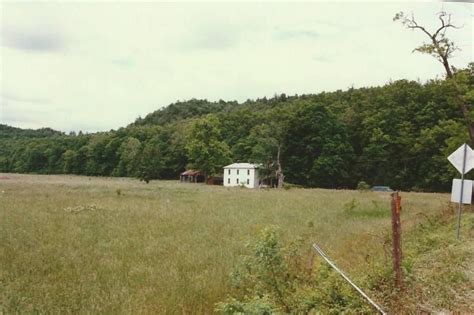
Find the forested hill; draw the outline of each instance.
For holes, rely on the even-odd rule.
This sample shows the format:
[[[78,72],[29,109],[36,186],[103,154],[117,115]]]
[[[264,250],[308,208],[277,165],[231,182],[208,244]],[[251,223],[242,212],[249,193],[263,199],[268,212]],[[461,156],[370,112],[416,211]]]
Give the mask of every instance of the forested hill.
[[[35,130],[31,129],[24,129],[12,127],[4,124],[0,124],[0,139],[7,139],[30,138],[41,138],[55,136],[61,136],[65,133],[58,131],[54,130],[50,128],[43,128]]]
[[[473,64],[469,68],[457,71],[453,80],[434,80],[424,83],[403,80],[392,82],[383,86],[298,96],[281,95],[238,103],[234,102],[195,100],[177,102],[137,120],[128,126],[115,131],[92,134],[64,134],[50,129],[26,130],[0,125],[0,172],[65,173],[104,176],[129,176],[144,179],[177,179],[180,172],[189,167],[198,168],[208,175],[220,174],[222,165],[237,161],[259,162],[264,165],[263,174],[270,178],[275,174],[279,156],[286,182],[308,187],[353,188],[362,180],[370,184],[381,184],[404,190],[447,191],[456,172],[445,158],[469,137],[458,104],[460,99],[472,107],[474,103]]]
[[[226,102],[221,100],[218,102],[211,102],[204,100],[190,99],[192,100],[173,103],[165,107],[147,115],[146,117],[137,119],[132,125],[138,126],[151,125],[164,125],[181,120],[203,115],[208,114],[231,110],[234,105],[238,105],[236,101],[232,102]]]

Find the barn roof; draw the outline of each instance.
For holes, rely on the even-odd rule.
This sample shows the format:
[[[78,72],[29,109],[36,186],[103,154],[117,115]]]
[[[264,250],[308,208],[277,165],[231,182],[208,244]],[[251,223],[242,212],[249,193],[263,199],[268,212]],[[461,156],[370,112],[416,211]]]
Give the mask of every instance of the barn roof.
[[[243,163],[234,163],[226,166],[224,166],[224,169],[255,169],[261,166],[259,164]]]
[[[197,170],[188,170],[184,172],[179,175],[186,176],[190,176],[201,175],[201,172]]]

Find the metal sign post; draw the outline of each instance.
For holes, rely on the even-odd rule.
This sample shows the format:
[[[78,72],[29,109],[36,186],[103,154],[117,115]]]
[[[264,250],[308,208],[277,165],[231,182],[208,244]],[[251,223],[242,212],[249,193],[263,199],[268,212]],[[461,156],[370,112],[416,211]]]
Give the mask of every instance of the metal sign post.
[[[463,144],[454,152],[447,158],[450,162],[461,174],[460,196],[458,204],[458,208],[456,230],[456,236],[458,240],[460,237],[460,231],[461,215],[464,193],[464,175],[472,169],[474,168],[474,152],[467,144]]]
[[[456,230],[456,236],[459,241],[460,235],[461,211],[463,202],[464,184],[464,175],[466,168],[467,145],[465,143],[463,153],[463,159],[461,177],[461,182],[460,197],[458,205],[457,225]]]

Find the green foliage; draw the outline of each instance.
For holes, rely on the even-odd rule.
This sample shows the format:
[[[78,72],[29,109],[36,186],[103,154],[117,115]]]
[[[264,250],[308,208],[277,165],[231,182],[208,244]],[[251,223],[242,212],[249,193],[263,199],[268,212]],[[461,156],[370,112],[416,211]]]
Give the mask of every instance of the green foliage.
[[[266,315],[275,314],[277,311],[269,300],[267,296],[261,297],[254,297],[244,302],[231,298],[223,302],[217,303],[215,311],[221,314],[231,315],[236,314],[261,315]]]
[[[299,185],[286,182],[283,184],[283,188],[286,190],[288,190],[296,188],[303,188],[303,186]]]
[[[344,127],[338,122],[336,118],[324,105],[317,103],[304,102],[298,106],[289,123],[289,129],[286,135],[285,160],[286,169],[292,170],[286,172],[287,179],[292,183],[319,187],[336,187],[351,186],[348,182],[349,178],[349,169],[353,156],[352,148],[345,133]]]
[[[360,181],[357,185],[356,189],[360,191],[366,191],[370,190],[371,186],[369,185],[364,181]]]
[[[227,144],[221,140],[218,118],[212,115],[205,116],[206,117],[193,121],[189,127],[186,146],[187,156],[191,167],[198,169],[207,177],[221,172],[222,167],[231,161],[230,156],[230,151]]]
[[[385,207],[375,200],[372,200],[372,207],[365,206],[361,206],[357,200],[354,198],[347,202],[343,205],[344,209],[344,214],[349,217],[353,218],[368,219],[372,219],[384,217],[390,217],[390,210],[388,206]]]
[[[252,256],[245,256],[241,264],[231,275],[231,282],[237,293],[237,297],[230,297],[226,300],[217,304],[216,311],[223,314],[252,313],[260,311],[264,313],[305,313],[316,312],[336,314],[349,311],[363,313],[369,310],[362,300],[356,296],[350,287],[341,280],[340,276],[334,273],[325,265],[319,266],[313,275],[313,265],[307,265],[308,258],[302,253],[302,239],[298,239],[283,246],[280,242],[275,227],[266,228],[261,232],[260,237],[255,243],[248,246],[252,252]]]
[[[378,290],[378,299],[383,300],[386,307],[401,313],[412,313],[414,309],[430,311],[436,313],[442,310],[452,312],[471,313],[472,311],[463,311],[458,301],[464,298],[462,292],[472,292],[474,285],[469,277],[472,270],[472,248],[473,238],[468,236],[473,230],[469,231],[469,220],[472,220],[472,213],[466,213],[461,228],[465,233],[463,241],[459,242],[454,235],[454,226],[450,223],[455,220],[454,213],[449,205],[442,208],[442,211],[432,216],[427,216],[408,232],[404,234],[402,268],[404,276],[404,290],[400,292],[393,288],[393,276],[388,268],[380,265],[376,267],[375,273],[369,276],[369,284]],[[422,306],[419,301],[423,301]]]
[[[303,187],[354,188],[363,180],[371,185],[387,185],[396,189],[424,191],[447,191],[456,172],[445,157],[464,142],[469,141],[465,119],[459,110],[460,100],[470,108],[474,102],[474,63],[465,68],[457,70],[451,80],[433,80],[425,83],[403,80],[393,82],[381,87],[364,88],[311,95],[291,96],[281,95],[238,103],[221,101],[213,103],[205,100],[193,100],[171,104],[126,127],[114,131],[91,134],[66,134],[49,129],[27,130],[0,125],[0,171],[7,172],[56,174],[61,173],[104,176],[121,176],[136,177],[146,181],[157,179],[176,179],[188,165],[199,169],[208,175],[221,174],[223,165],[232,162],[253,162],[262,164],[261,174],[270,185],[276,184],[277,174],[284,174],[286,181]]]
[[[234,287],[234,295],[217,304],[216,310],[222,314],[253,313],[254,309],[267,311],[272,308],[274,313],[322,313],[326,314],[355,313],[373,313],[374,311],[345,281],[326,264],[304,265],[308,260],[301,248],[302,241],[290,243],[286,246],[281,245],[274,228],[267,228],[261,233],[260,238],[252,245],[248,245],[253,255],[243,257],[241,264],[231,275],[231,283]],[[473,240],[469,238],[463,242],[457,242],[454,237],[452,225],[446,224],[454,219],[451,213],[446,212],[427,217],[411,230],[404,232],[404,256],[402,262],[404,278],[404,290],[400,291],[394,287],[390,261],[374,261],[367,255],[365,259],[370,272],[365,272],[363,276],[354,280],[387,311],[398,313],[410,313],[424,309],[437,310],[457,310],[453,307],[466,298],[452,287],[467,292],[473,288],[467,272],[472,268],[467,267],[472,259],[470,252]],[[465,236],[473,232],[472,218],[465,218],[463,225]],[[353,200],[346,203],[344,212],[357,211],[358,203]],[[387,232],[382,239],[384,246],[390,244],[390,237]],[[378,207],[377,202],[373,202],[374,207]]]
[[[288,278],[295,288],[287,284],[291,305],[299,304],[295,314],[362,313],[369,306],[309,248],[312,241],[317,241],[339,267],[389,314],[456,312],[470,314],[474,312],[472,301],[473,283],[464,281],[473,271],[474,214],[466,206],[462,218],[461,241],[456,241],[453,214],[456,207],[446,208],[447,214],[438,221],[432,218],[450,198],[445,194],[402,193],[403,264],[406,284],[406,293],[393,290],[391,273],[389,217],[369,219],[347,216],[342,206],[355,198],[357,202],[356,212],[366,209],[389,208],[389,197],[346,190],[296,189],[286,192],[271,190],[230,190],[222,187],[202,185],[183,185],[176,181],[153,181],[147,186],[134,179],[94,178],[83,176],[52,176],[7,174],[0,182],[0,267],[1,273],[0,308],[5,314],[44,313],[48,314],[91,313],[190,313],[211,314],[219,301],[238,306],[226,313],[283,313],[270,294],[262,293],[257,295],[252,284],[261,282],[256,271],[255,240],[262,227],[270,223],[283,227],[275,237],[282,264],[289,272]],[[304,241],[288,242],[299,235]],[[251,244],[246,249],[243,244],[250,240]]]
[[[160,178],[160,173],[165,167],[165,158],[161,149],[160,142],[160,138],[153,138],[145,143],[143,150],[139,159],[140,163],[139,168],[139,179],[144,181],[148,183],[151,179],[155,179]]]
[[[54,130],[50,128],[41,128],[36,130],[30,129],[24,129],[12,127],[4,124],[0,124],[0,139],[6,139],[13,138],[17,139],[26,138],[28,139],[33,138],[45,138],[55,136],[63,136],[64,133]]]
[[[65,151],[62,156],[63,164],[63,172],[71,174],[71,173],[75,173],[76,165],[75,166],[76,160],[76,152],[70,149],[69,149]]]
[[[350,212],[348,213],[354,212],[355,209],[359,206],[359,202],[354,198],[353,197],[350,201],[345,203],[343,207],[345,212]]]
[[[144,118],[140,118],[135,121],[133,125],[137,126],[156,125],[163,126],[177,121],[181,121],[190,118],[195,118],[204,116],[208,114],[220,112],[228,110],[238,103],[234,102],[227,102],[223,101],[215,102],[210,102],[206,100],[190,99],[192,100],[181,102],[179,101],[161,109],[149,114]]]
[[[128,137],[122,144],[119,150],[120,157],[119,172],[119,176],[136,176],[138,171],[138,167],[141,150],[141,141],[133,137]]]

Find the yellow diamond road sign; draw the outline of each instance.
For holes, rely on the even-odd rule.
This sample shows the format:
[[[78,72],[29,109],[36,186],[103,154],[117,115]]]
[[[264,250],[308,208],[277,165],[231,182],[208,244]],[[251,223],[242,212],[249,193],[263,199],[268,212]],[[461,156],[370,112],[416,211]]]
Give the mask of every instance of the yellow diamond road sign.
[[[474,152],[470,147],[469,145],[465,144],[463,144],[455,151],[448,157],[448,159],[453,166],[462,174],[463,174],[463,169],[464,157],[465,155],[465,161],[464,174],[468,173],[470,170],[474,168]]]

